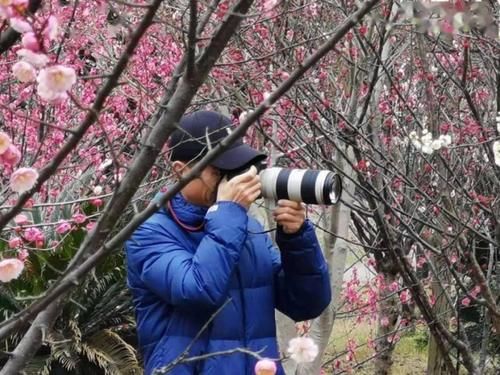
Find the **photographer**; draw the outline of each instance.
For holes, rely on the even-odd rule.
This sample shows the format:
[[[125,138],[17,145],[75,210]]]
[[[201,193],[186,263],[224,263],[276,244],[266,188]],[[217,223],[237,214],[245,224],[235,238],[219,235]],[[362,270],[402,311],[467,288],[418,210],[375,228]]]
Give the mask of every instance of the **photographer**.
[[[192,181],[164,207],[159,210],[138,228],[126,244],[128,267],[128,284],[133,294],[139,340],[147,374],[174,361],[191,343],[217,309],[224,306],[190,347],[188,357],[242,348],[257,352],[263,357],[278,358],[274,309],[276,308],[296,321],[308,320],[319,316],[330,302],[331,292],[327,267],[312,226],[305,218],[305,211],[301,203],[281,199],[273,214],[278,227],[276,237],[279,250],[275,248],[260,224],[246,213],[248,208],[261,192],[260,180],[255,167],[227,180],[226,173],[265,159],[265,155],[251,148],[240,140],[203,170],[200,176]],[[172,169],[180,177],[191,169],[192,161],[200,158],[226,136],[232,124],[229,119],[215,112],[199,111],[182,117],[179,128],[170,139]],[[229,355],[212,356],[204,360],[176,365],[169,374],[254,375],[255,357],[237,352]],[[279,363],[277,374],[285,374]]]

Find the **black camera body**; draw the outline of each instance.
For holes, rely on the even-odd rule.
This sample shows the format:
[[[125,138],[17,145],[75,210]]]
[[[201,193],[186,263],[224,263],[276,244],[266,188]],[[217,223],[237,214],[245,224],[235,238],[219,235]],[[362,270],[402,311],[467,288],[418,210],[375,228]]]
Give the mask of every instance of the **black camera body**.
[[[241,167],[237,169],[231,170],[222,170],[221,172],[223,176],[227,177],[228,181],[229,180],[236,176],[244,173],[249,170],[251,166],[255,166],[258,174],[263,170],[266,168],[266,161],[264,160],[262,161],[257,163],[253,162],[248,163]]]

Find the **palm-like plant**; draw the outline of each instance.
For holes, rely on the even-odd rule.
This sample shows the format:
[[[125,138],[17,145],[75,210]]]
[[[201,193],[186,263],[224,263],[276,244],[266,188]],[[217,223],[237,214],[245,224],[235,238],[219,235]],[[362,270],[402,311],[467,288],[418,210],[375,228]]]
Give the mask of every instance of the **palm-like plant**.
[[[26,369],[26,374],[101,374],[110,375],[143,373],[134,346],[134,323],[131,299],[126,286],[123,254],[117,249],[84,280],[72,293],[64,306],[52,330],[46,333],[43,346]],[[25,261],[25,269],[20,278],[7,284],[0,284],[0,317],[6,319],[24,308],[35,298],[43,293],[61,274],[78,249],[86,234],[85,223],[74,224],[73,230],[63,234],[57,234],[54,228],[45,231],[45,244],[58,243],[49,250],[31,249],[25,240],[25,245],[30,251],[30,255]],[[49,211],[44,207],[33,208],[29,211],[34,226],[47,222],[55,223],[61,220],[71,220],[71,216],[74,211],[69,206],[57,205]],[[72,184],[68,185],[57,199],[62,202],[71,201],[81,195],[93,176],[93,172],[89,171]],[[7,353],[15,348],[21,337],[19,332],[2,343],[2,350]],[[84,202],[80,209],[90,218],[95,212],[96,208]],[[0,238],[0,254],[5,255],[14,250],[7,248],[7,238]],[[125,213],[123,220],[128,219]],[[0,362],[5,362],[5,356]]]

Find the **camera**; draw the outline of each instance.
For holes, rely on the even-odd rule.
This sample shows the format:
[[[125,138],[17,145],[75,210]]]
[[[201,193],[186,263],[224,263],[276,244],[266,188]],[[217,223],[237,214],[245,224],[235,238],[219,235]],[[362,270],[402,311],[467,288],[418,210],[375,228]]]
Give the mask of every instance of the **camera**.
[[[284,199],[311,204],[331,205],[335,204],[339,201],[342,191],[342,182],[340,176],[332,171],[325,170],[293,169],[277,167],[266,168],[265,162],[259,163],[252,163],[236,170],[226,171],[222,173],[229,179],[246,171],[253,165],[256,167],[261,179],[262,189],[262,196],[266,198],[275,200]]]

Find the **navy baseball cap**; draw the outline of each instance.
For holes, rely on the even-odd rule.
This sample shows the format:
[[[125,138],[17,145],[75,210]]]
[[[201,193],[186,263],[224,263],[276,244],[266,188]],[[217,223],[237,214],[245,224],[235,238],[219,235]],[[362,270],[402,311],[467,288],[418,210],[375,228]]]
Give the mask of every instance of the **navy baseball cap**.
[[[180,119],[179,129],[173,132],[168,143],[170,150],[171,148],[170,160],[189,161],[203,156],[221,141],[230,134],[232,124],[230,119],[216,112],[201,110],[185,115]],[[267,155],[252,148],[243,142],[243,138],[239,138],[225,151],[212,162],[211,165],[222,170],[233,170],[238,169],[252,162],[260,162],[267,158]]]

